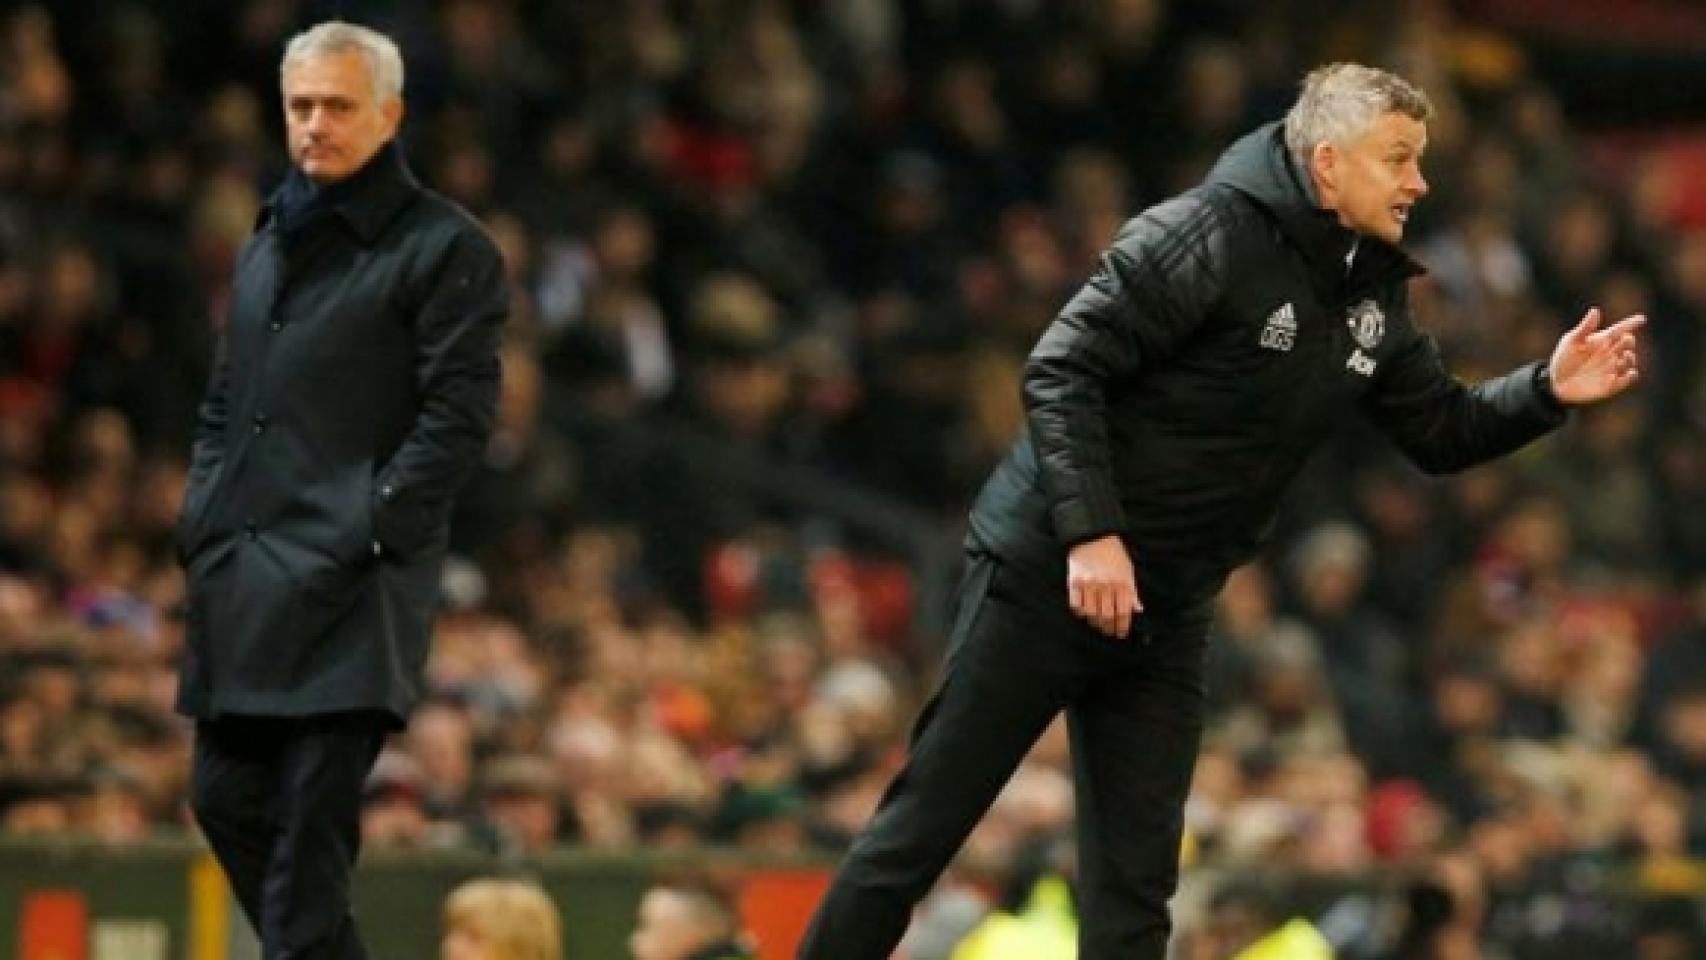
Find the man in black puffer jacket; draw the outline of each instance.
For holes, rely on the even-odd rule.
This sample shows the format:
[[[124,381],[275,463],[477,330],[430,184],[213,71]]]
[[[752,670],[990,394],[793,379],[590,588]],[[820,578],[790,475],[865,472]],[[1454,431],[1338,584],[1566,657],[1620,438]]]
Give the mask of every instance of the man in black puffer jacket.
[[[1601,331],[1596,309],[1562,337],[1550,359],[1471,388],[1446,373],[1434,343],[1409,320],[1405,283],[1421,269],[1398,248],[1411,208],[1428,190],[1419,168],[1431,109],[1425,95],[1396,75],[1339,63],[1313,72],[1284,122],[1262,127],[1232,146],[1202,185],[1129,221],[1091,279],[1041,337],[1026,366],[1028,429],[985,487],[972,513],[969,554],[942,683],[914,729],[910,758],[836,875],[799,954],[809,960],[882,960],[904,932],[912,905],[928,890],[1043,729],[1061,709],[1068,713],[1077,795],[1082,960],[1160,958],[1165,954],[1186,796],[1202,727],[1203,659],[1214,598],[1228,571],[1256,551],[1287,483],[1317,444],[1352,411],[1360,411],[1424,470],[1447,473],[1505,454],[1559,426],[1568,408],[1617,395],[1636,379],[1635,316]]]

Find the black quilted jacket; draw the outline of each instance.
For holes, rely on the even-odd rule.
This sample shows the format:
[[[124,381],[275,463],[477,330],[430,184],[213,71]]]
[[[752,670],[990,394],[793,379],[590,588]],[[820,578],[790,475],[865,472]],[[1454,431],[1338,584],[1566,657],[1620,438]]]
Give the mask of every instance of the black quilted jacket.
[[[1248,558],[1260,544],[1287,483],[1330,430],[1355,413],[1367,416],[1422,469],[1436,473],[1456,471],[1511,451],[1561,424],[1565,413],[1536,383],[1537,363],[1472,388],[1444,370],[1434,341],[1413,326],[1406,304],[1407,280],[1422,271],[1399,249],[1373,238],[1356,236],[1315,205],[1302,175],[1285,150],[1280,125],[1269,124],[1233,144],[1201,186],[1145,211],[1125,224],[1094,275],[1045,331],[1028,359],[1023,382],[1028,427],[983,489],[971,515],[970,544],[1011,560],[1062,570],[1067,546],[1111,533],[1123,534],[1141,569],[1146,554],[1194,560],[1221,573]]]

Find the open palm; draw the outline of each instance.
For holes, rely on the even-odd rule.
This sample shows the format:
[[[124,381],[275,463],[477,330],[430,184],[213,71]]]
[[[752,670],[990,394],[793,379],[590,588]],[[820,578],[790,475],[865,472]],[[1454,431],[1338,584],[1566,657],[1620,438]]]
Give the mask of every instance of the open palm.
[[[1645,323],[1645,316],[1632,315],[1605,329],[1600,329],[1601,311],[1593,307],[1581,321],[1561,337],[1550,360],[1550,370],[1554,393],[1560,401],[1568,405],[1589,404],[1617,395],[1630,386],[1639,377],[1636,331]]]

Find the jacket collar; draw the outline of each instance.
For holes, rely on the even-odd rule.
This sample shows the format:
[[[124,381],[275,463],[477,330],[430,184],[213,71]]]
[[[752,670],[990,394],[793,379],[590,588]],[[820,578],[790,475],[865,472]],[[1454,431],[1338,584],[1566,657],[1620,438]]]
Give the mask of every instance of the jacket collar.
[[[1321,207],[1312,181],[1293,159],[1284,141],[1283,124],[1271,121],[1229,146],[1206,179],[1205,184],[1223,184],[1244,194],[1269,213],[1309,263],[1312,277],[1327,290],[1339,290],[1348,284],[1359,289],[1392,277],[1407,278],[1425,273],[1425,269],[1400,248],[1377,237],[1357,234],[1339,223],[1334,213]]]
[[[286,234],[295,233],[323,214],[330,214],[344,221],[364,245],[372,244],[420,189],[395,139],[386,143],[362,168],[343,180],[323,186],[314,185],[295,165],[264,204],[257,219],[256,230],[262,229],[271,222]]]

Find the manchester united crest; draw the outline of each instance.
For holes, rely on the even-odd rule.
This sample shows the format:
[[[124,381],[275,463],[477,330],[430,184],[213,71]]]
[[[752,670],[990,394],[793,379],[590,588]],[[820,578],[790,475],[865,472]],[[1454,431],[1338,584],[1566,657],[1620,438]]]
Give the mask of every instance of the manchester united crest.
[[[1365,350],[1372,350],[1378,345],[1384,333],[1384,315],[1378,303],[1371,299],[1365,299],[1352,306],[1347,313],[1347,324],[1352,335],[1359,346]]]

